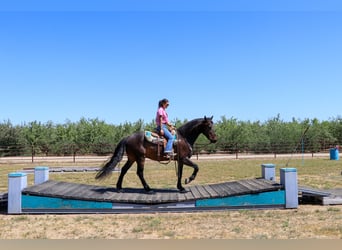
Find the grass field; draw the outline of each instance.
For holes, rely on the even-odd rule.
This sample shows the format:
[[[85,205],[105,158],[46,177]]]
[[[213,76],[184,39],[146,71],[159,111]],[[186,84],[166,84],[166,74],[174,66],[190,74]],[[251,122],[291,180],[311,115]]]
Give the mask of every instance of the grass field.
[[[300,205],[298,209],[284,210],[252,210],[188,213],[163,213],[159,214],[111,215],[96,214],[92,215],[0,215],[0,239],[76,239],[85,238],[108,239],[140,239],[144,238],[153,239],[252,239],[310,239],[314,238],[337,239],[342,239],[342,206]],[[215,183],[246,178],[261,177],[261,163],[276,163],[276,175],[279,181],[279,169],[285,166],[287,159],[278,159],[270,159],[218,160],[212,159],[195,161],[201,166],[197,178],[191,185]],[[305,159],[292,159],[288,167],[297,167],[299,185],[322,189],[342,188],[341,162],[321,158]],[[173,162],[166,166],[149,160],[146,164],[145,177],[150,186],[156,188],[175,187],[176,183],[175,168]],[[81,183],[114,186],[119,173],[113,173],[112,177],[100,183],[94,179],[95,172],[87,173],[50,173],[50,179]],[[5,192],[7,188],[7,177],[8,173],[35,166],[38,164],[1,164],[0,169],[0,192]],[[125,177],[123,187],[142,187],[135,173],[136,167],[134,165]],[[37,165],[59,166],[72,165],[60,163],[46,163],[42,162]],[[184,177],[188,177],[193,170],[186,167],[184,173]],[[28,184],[33,185],[33,175],[28,174]],[[92,162],[88,166],[98,166],[102,164]],[[87,166],[82,163],[77,165]]]

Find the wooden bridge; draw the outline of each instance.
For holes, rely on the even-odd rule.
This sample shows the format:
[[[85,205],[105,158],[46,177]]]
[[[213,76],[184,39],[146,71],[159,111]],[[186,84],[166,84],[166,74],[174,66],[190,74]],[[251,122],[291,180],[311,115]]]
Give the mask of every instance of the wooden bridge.
[[[159,211],[173,211],[215,209],[249,207],[284,207],[284,192],[283,188],[280,184],[260,178],[228,182],[217,184],[192,186],[188,188],[186,193],[181,193],[175,189],[155,189],[153,194],[146,193],[143,189],[126,188],[121,194],[115,188],[65,182],[47,181],[41,184],[25,188],[22,192],[22,211],[31,213],[34,212],[54,212],[106,212],[119,213],[125,211],[137,212],[142,210]]]
[[[275,182],[274,165],[263,165],[262,178],[247,179],[214,184],[188,186],[185,193],[181,193],[176,189],[154,189],[154,193],[147,193],[141,188],[127,188],[122,192],[117,192],[116,188],[111,187],[72,183],[49,180],[49,167],[38,167],[34,169],[35,185],[27,187],[27,173],[9,173],[8,213],[14,214],[21,213],[129,213],[152,212],[175,212],[232,209],[267,208],[296,208],[298,204],[297,170],[293,168],[280,169],[280,183]]]

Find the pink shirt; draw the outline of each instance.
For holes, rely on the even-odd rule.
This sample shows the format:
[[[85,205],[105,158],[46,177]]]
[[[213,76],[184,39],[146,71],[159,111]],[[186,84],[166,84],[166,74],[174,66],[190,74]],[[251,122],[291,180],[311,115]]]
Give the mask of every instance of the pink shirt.
[[[168,116],[164,108],[162,107],[160,107],[157,112],[156,117],[156,122],[157,126],[160,126],[160,117],[161,115],[161,119],[163,124],[167,124],[169,123]]]

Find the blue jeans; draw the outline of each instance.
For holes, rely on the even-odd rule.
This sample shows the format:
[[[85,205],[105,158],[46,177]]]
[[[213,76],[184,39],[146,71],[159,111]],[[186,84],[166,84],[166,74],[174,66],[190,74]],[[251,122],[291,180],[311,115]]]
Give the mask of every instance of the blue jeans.
[[[167,140],[167,143],[164,151],[165,153],[172,152],[173,143],[174,139],[174,137],[168,129],[167,125],[163,124],[162,127],[163,133],[164,131],[164,136]]]

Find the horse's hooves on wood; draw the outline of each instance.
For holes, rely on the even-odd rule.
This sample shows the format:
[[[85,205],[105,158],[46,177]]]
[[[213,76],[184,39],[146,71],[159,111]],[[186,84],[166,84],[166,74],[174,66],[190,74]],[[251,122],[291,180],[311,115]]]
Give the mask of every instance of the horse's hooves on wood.
[[[181,193],[185,193],[189,192],[185,189],[183,188],[178,191]]]

